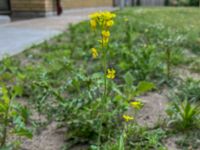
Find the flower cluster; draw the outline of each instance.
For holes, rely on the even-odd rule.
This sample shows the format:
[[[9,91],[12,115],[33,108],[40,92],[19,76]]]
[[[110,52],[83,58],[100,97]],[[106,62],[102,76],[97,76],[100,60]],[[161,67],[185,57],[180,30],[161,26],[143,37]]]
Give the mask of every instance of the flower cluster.
[[[98,26],[101,31],[101,40],[99,40],[100,44],[101,44],[102,50],[101,52],[104,54],[100,55],[105,57],[105,56],[107,53],[107,48],[111,34],[110,33],[110,29],[114,24],[114,19],[116,16],[115,14],[107,11],[103,12],[98,12],[94,13],[89,16],[90,18],[90,25],[93,30],[96,30]],[[105,71],[105,73],[106,77],[110,79],[114,79],[116,71],[113,69],[107,69],[107,75]],[[96,48],[92,48],[91,51],[93,59],[96,59],[99,55],[99,54]],[[104,48],[104,52],[103,50]]]
[[[115,73],[117,72],[113,69],[108,69],[107,72],[107,78],[112,79],[116,78],[115,77]]]
[[[102,33],[102,41],[101,42],[103,46],[106,46],[108,44],[110,35],[110,31],[106,30],[103,30]]]
[[[94,59],[98,57],[98,52],[96,48],[92,48],[91,50],[92,54],[92,56]]]
[[[134,118],[128,115],[123,115],[123,119],[127,122],[134,120]]]
[[[138,110],[142,108],[143,104],[142,103],[138,101],[135,101],[130,103],[132,107]]]
[[[103,29],[107,30],[114,25],[114,21],[113,20],[116,16],[115,14],[107,11],[103,12],[97,12],[90,15],[91,20],[90,21],[90,22],[92,29],[96,29],[97,25],[98,25]]]
[[[109,29],[114,25],[114,20],[113,20],[116,16],[115,14],[107,11],[103,12],[100,12],[94,13],[90,15],[91,20],[90,21],[91,28],[95,31],[98,25],[101,29],[102,31],[102,40],[101,38],[100,42],[103,46],[107,46],[107,45],[109,41],[110,33]]]

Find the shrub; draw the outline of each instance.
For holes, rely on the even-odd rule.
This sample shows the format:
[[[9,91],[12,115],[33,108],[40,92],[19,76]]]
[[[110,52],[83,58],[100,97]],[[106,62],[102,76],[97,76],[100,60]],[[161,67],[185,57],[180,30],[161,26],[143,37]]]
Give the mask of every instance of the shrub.
[[[189,5],[192,6],[199,6],[200,5],[200,1],[198,0],[189,0]]]
[[[199,0],[170,0],[170,2],[172,5],[185,6],[199,6]]]

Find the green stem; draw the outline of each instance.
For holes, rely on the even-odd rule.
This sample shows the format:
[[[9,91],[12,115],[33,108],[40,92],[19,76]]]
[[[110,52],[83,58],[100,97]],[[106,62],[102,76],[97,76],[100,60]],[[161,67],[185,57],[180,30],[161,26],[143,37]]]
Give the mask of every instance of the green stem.
[[[10,109],[12,99],[12,97],[9,101],[8,107],[5,113],[4,124],[3,133],[3,137],[1,142],[1,146],[0,147],[1,147],[5,146],[7,138],[7,133],[8,121],[8,117]]]
[[[104,57],[104,61],[103,65],[104,69],[104,92],[103,97],[105,103],[107,99],[107,60],[106,53],[105,51]]]
[[[171,54],[169,49],[166,50],[167,60],[167,76],[169,81],[170,77],[171,69],[171,64],[170,60],[171,58]]]
[[[7,137],[7,131],[8,121],[7,117],[8,119],[8,114],[6,111],[6,114],[4,122],[3,135],[2,142],[1,143],[1,147],[3,147],[5,145]]]
[[[104,89],[102,97],[102,103],[100,104],[104,104],[102,106],[101,113],[104,113],[105,107],[104,107],[107,102],[107,55],[106,57],[107,53],[107,49],[105,47],[104,49],[103,40],[103,36],[102,39],[102,46],[101,44],[103,53],[102,63],[104,74]],[[104,119],[104,115],[100,116],[102,117],[100,123],[99,131],[98,142],[98,150],[100,150],[101,142],[101,137],[103,128],[102,125],[103,122],[102,122]]]

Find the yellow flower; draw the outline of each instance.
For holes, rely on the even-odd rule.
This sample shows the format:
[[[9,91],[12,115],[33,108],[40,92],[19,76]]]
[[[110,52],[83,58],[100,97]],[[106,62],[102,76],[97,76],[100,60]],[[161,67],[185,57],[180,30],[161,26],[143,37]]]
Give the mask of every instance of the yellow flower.
[[[96,48],[92,48],[91,50],[92,54],[92,56],[94,59],[98,57],[98,52]]]
[[[116,78],[115,77],[116,71],[113,69],[108,69],[107,72],[107,78],[112,79]]]
[[[93,19],[91,20],[90,21],[91,28],[95,30],[97,25],[97,24],[96,20]]]
[[[113,26],[114,22],[113,20],[116,16],[115,14],[107,11],[103,12],[97,12],[90,15],[89,16],[92,22],[91,21],[92,26],[91,26],[93,29],[94,25],[94,20],[96,24],[98,24],[104,29],[111,28],[109,27]]]
[[[106,28],[110,28],[111,27],[114,25],[114,21],[112,20],[110,20],[106,22]]]
[[[134,120],[134,118],[130,116],[126,115],[123,115],[123,119],[127,122]]]
[[[92,13],[91,15],[88,16],[92,19],[97,19],[101,16],[99,12],[94,12],[96,13]]]
[[[110,35],[110,32],[106,30],[103,30],[102,33],[102,39],[101,44],[102,42],[103,46],[106,46],[108,44]]]
[[[135,102],[131,102],[131,106],[136,109],[141,109],[143,105],[142,103],[138,101],[133,101]]]
[[[110,36],[110,32],[106,30],[103,30],[102,33],[103,38],[109,38]]]
[[[100,42],[104,44],[102,45],[105,46],[108,44],[109,40],[108,38],[105,38]]]
[[[105,20],[110,20],[115,18],[117,16],[115,14],[107,11],[101,13],[101,17]]]

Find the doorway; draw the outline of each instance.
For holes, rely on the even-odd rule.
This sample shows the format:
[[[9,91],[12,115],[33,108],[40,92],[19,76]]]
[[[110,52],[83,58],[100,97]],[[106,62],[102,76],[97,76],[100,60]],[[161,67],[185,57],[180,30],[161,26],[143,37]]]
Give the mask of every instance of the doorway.
[[[5,14],[9,14],[10,12],[10,0],[0,0],[0,15]]]

